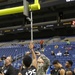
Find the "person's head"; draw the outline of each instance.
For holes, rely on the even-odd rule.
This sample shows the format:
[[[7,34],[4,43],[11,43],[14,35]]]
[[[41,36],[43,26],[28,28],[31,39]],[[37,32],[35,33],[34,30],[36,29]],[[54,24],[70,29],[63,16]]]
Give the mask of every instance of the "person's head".
[[[68,52],[67,49],[66,52]]]
[[[6,58],[6,56],[4,54],[2,57],[3,59],[1,60],[5,60]]]
[[[13,57],[9,56],[5,59],[5,65],[7,66],[11,64],[12,62],[12,58]]]
[[[68,71],[67,70],[66,75],[73,75],[73,72],[72,71]]]
[[[66,69],[67,68],[70,68],[73,64],[74,63],[70,60],[67,60],[65,64]]]
[[[39,56],[37,62],[40,63],[44,63],[43,59],[40,57]]]
[[[3,57],[6,57],[4,54]]]
[[[38,66],[38,67],[43,65],[44,64],[44,60],[40,57],[39,56],[37,60]]]
[[[51,53],[54,53],[54,51],[51,51]]]
[[[23,64],[24,64],[26,68],[30,67],[30,66],[32,63],[32,58],[30,56],[26,55],[25,55],[23,59]]]
[[[54,59],[53,64],[55,68],[60,68],[61,66],[60,62],[57,60],[55,60]]]

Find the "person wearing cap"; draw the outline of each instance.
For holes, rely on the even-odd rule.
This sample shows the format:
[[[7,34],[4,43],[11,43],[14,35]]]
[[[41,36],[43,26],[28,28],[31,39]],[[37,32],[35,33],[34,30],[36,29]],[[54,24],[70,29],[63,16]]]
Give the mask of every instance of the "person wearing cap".
[[[39,53],[40,56],[38,57],[37,62],[38,66],[37,64],[37,75],[46,75],[46,72],[48,68],[50,65],[50,60],[43,54],[41,54]]]

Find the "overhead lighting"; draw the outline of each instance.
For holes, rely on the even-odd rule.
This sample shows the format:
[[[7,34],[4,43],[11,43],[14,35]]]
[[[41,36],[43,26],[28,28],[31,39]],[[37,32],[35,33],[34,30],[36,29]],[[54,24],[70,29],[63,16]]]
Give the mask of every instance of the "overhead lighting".
[[[66,2],[75,1],[75,0],[66,0]]]
[[[18,28],[20,29],[16,29],[19,31],[25,30],[22,28]]]

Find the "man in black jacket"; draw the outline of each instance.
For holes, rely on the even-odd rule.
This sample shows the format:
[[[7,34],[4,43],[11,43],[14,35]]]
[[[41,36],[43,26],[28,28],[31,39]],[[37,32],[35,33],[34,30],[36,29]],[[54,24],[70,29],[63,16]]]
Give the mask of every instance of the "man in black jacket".
[[[65,71],[62,65],[58,60],[54,60],[53,63],[53,64],[55,68],[54,74],[51,75],[65,75]]]
[[[65,64],[66,69],[65,72],[66,70],[66,75],[74,75],[74,73],[72,69],[73,62],[71,60],[67,60]]]
[[[25,69],[20,73],[17,75],[36,75],[37,67],[37,59],[35,53],[33,49],[34,46],[32,42],[31,42],[29,46],[30,50],[30,52],[26,53],[26,54],[23,59],[23,63],[25,67]],[[32,58],[28,55],[31,53],[32,54]]]
[[[16,74],[14,67],[10,64],[12,64],[12,58],[13,57],[9,56],[5,59],[4,69],[3,67],[3,71],[4,72],[0,73],[0,75],[15,75],[15,72]]]

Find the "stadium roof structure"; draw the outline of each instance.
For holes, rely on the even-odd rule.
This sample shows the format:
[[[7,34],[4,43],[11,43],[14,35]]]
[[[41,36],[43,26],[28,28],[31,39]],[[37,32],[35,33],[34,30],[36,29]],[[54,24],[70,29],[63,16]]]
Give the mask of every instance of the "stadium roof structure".
[[[38,10],[33,12],[33,16],[34,30],[34,38],[44,37],[48,36],[49,37],[49,36],[62,35],[73,35],[75,34],[75,30],[74,27],[71,27],[72,23],[73,20],[74,22],[75,18],[75,1],[72,1],[66,2],[66,0],[60,0],[62,1],[58,0],[38,0],[40,1],[41,9],[42,10]],[[20,34],[22,36],[24,34],[29,36],[23,36],[22,38],[30,38],[30,23],[28,20],[26,24],[25,19],[25,17],[22,12],[20,13],[13,14],[2,16],[0,16],[0,35],[1,33],[0,37],[6,36],[9,37],[7,36],[11,37],[10,36],[12,37],[8,39],[14,38],[12,39],[16,38],[11,36],[16,35],[17,35],[19,39],[20,38],[22,37],[19,37]],[[0,3],[0,9],[12,8],[13,7],[22,6],[23,4],[23,0],[7,0],[4,2],[5,1],[1,2]],[[28,0],[31,5],[34,1],[35,0],[33,0]],[[59,19],[59,17],[61,19],[61,23]],[[36,33],[39,35],[35,35]],[[14,32],[9,32],[12,31]],[[43,33],[47,33],[45,34]],[[19,31],[16,31],[17,30]],[[25,31],[22,31],[23,30]],[[41,35],[42,34],[44,35]],[[48,33],[48,35],[47,34]]]

